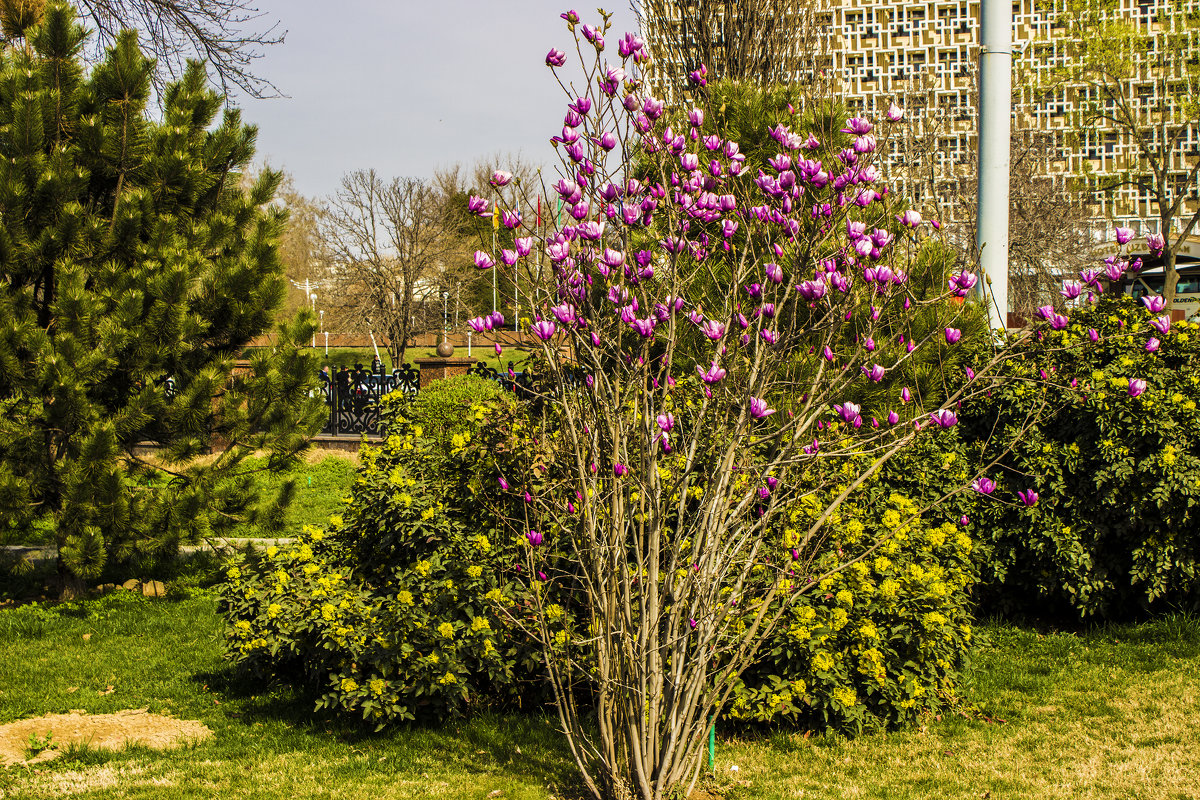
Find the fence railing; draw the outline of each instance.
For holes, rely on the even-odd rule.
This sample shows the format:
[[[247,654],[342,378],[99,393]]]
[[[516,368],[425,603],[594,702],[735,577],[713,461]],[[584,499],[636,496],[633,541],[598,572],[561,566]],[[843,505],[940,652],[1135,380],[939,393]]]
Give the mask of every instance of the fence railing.
[[[402,391],[406,396],[415,397],[419,391],[420,371],[407,364],[403,368],[394,370],[390,373],[372,372],[361,367],[351,370],[343,370],[330,376],[322,372],[322,391],[328,414],[322,433],[329,435],[375,435],[379,433],[379,402],[382,397],[394,391]]]
[[[400,389],[408,398],[415,398],[420,390],[420,370],[406,363],[403,368],[388,373],[371,371],[361,367],[336,373],[332,376],[322,374],[322,391],[328,414],[322,433],[326,435],[378,435],[380,431],[380,418],[379,401],[385,395]],[[535,396],[529,375],[513,370],[499,371],[477,361],[468,373],[497,382],[505,391],[513,392],[522,399],[528,399]]]

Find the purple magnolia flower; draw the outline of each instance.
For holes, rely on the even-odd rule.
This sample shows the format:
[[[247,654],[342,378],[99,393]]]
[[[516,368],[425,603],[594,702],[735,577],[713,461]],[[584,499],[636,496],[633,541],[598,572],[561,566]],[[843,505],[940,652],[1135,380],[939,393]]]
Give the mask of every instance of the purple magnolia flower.
[[[1068,318],[1064,315],[1055,313],[1050,319],[1051,328],[1055,330],[1063,330],[1067,328],[1069,324]]]
[[[577,24],[580,20],[580,16],[576,10],[572,9],[560,14],[560,17],[566,21],[571,25]]]
[[[474,262],[477,269],[484,270],[492,268],[495,263],[493,258],[488,254],[486,252],[477,250],[474,255]]]
[[[1038,494],[1034,490],[1030,489],[1029,490],[1019,491],[1017,494],[1023,504],[1027,507],[1031,507],[1035,505],[1039,498]]]
[[[889,411],[886,419],[889,425],[894,425],[899,422],[899,418],[898,414],[894,411]]]
[[[893,102],[890,105],[886,113],[887,120],[891,122],[898,122],[904,117],[904,109]]]
[[[695,618],[689,618],[688,623],[689,627],[693,630],[697,629],[698,623]]]
[[[1148,352],[1155,352],[1159,349],[1161,344],[1160,340],[1154,337],[1150,337],[1145,346],[1145,350]]]
[[[544,341],[550,340],[554,335],[556,331],[556,327],[554,322],[549,320],[539,320],[532,325],[532,332]]]
[[[974,273],[963,271],[949,279],[950,286],[955,296],[964,297],[976,285],[978,278]]]
[[[751,416],[756,419],[762,419],[775,413],[775,409],[769,409],[766,400],[751,396],[749,400],[749,408]]]
[[[1099,337],[1098,332],[1094,329],[1089,329],[1088,334],[1090,341],[1094,342],[1098,341]]]
[[[800,295],[806,300],[811,302],[822,298],[826,293],[826,284],[820,280],[811,281],[807,280],[796,286]]]
[[[726,370],[720,367],[714,362],[707,371],[702,371],[698,365],[696,369],[704,383],[715,384],[722,380],[727,375]]]
[[[770,262],[765,265],[765,270],[767,278],[773,283],[778,284],[783,281],[783,272],[780,266],[774,262]]]
[[[959,520],[960,526],[966,526],[970,523],[970,518],[966,515],[962,515]]]
[[[902,225],[912,228],[918,227],[922,221],[922,215],[916,210],[910,209],[897,216]]]
[[[874,382],[881,382],[885,375],[885,368],[879,364],[875,364],[868,370],[864,365],[863,370],[870,380]]]
[[[955,413],[948,409],[940,409],[930,414],[932,421],[942,428],[947,429],[954,426],[958,421]]]
[[[489,201],[480,197],[471,195],[468,199],[468,211],[472,214],[482,214],[486,212],[489,206]]]
[[[834,406],[834,411],[838,413],[844,421],[851,422],[860,418],[861,406],[847,401],[842,404]]]
[[[639,334],[644,337],[648,337],[653,334],[656,324],[656,320],[652,317],[648,317],[643,319],[640,318],[631,320],[629,324]]]
[[[868,134],[872,131],[872,126],[870,122],[864,118],[860,117],[853,117],[847,121],[847,126],[839,130],[840,132],[847,133],[851,133],[860,136]]]
[[[910,391],[908,387],[903,387],[901,393],[901,398],[902,402],[906,404],[911,401],[911,395]]]
[[[707,69],[705,65],[701,63],[700,67],[689,74],[689,81],[694,85],[701,87],[707,86]]]
[[[626,474],[628,470],[624,464],[620,463],[615,463],[613,469],[615,477],[620,477]]]
[[[543,544],[544,539],[543,534],[535,530],[531,530],[526,533],[526,538],[530,545],[534,547],[537,547]]]
[[[510,487],[509,483],[502,477],[498,477],[498,482],[502,490],[508,491]]]
[[[508,185],[513,179],[512,173],[504,170],[495,170],[491,177],[491,185],[498,187],[502,187]]]
[[[1147,382],[1143,379],[1137,378],[1129,379],[1128,389],[1128,393],[1130,397],[1136,398],[1143,394],[1147,387]]]
[[[1156,329],[1160,334],[1165,335],[1169,332],[1171,322],[1169,316],[1163,315],[1150,321],[1150,325]]]
[[[947,327],[944,332],[947,343],[954,344],[960,340],[962,334],[960,330],[955,328]]]
[[[1117,227],[1115,230],[1115,236],[1116,240],[1119,245],[1124,245],[1134,238],[1134,232],[1132,229],[1124,227]]]
[[[1064,287],[1060,293],[1063,297],[1069,300],[1073,300],[1079,297],[1082,291],[1082,287],[1081,284],[1075,281],[1069,281],[1064,284]]]
[[[1161,255],[1165,248],[1165,239],[1163,235],[1157,233],[1147,234],[1146,241],[1148,249],[1155,256]]]
[[[508,229],[512,230],[520,227],[522,217],[519,211],[512,210],[504,210],[501,216],[501,223]]]
[[[822,355],[827,361],[832,362],[834,359],[835,355],[833,351],[829,346],[825,346],[823,349]]]
[[[656,423],[663,432],[670,432],[674,426],[675,422],[672,412],[667,412],[669,413],[656,415]]]
[[[1150,313],[1158,314],[1164,310],[1165,306],[1165,302],[1164,298],[1158,295],[1146,295],[1141,298],[1142,302]]]
[[[720,339],[724,334],[726,330],[725,324],[711,320],[707,320],[701,325],[701,330],[704,335],[711,340],[715,341]]]
[[[970,487],[980,494],[991,495],[995,488],[995,482],[985,477],[980,477],[975,480]]]
[[[545,57],[545,65],[552,67],[560,67],[565,64],[566,56],[565,52],[552,47]]]
[[[777,331],[766,329],[761,329],[760,334],[761,338],[770,345],[775,345],[779,339],[779,335]]]

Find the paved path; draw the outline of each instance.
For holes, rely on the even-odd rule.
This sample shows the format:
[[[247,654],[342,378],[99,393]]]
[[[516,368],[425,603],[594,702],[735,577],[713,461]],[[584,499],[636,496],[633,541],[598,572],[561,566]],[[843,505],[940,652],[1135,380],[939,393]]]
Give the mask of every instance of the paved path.
[[[263,548],[273,545],[279,546],[293,543],[294,539],[290,537],[264,538],[219,537],[199,545],[180,545],[180,553],[188,556],[197,552],[227,548],[237,548],[252,545]],[[26,559],[32,562],[53,561],[56,557],[56,550],[54,546],[1,546],[0,552]]]

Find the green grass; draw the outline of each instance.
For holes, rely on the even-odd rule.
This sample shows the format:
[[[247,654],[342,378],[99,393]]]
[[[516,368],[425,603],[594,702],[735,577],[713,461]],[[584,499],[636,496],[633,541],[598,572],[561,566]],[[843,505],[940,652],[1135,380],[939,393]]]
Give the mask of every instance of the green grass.
[[[299,463],[296,468],[286,473],[274,474],[263,472],[254,474],[254,491],[260,496],[272,496],[286,479],[294,480],[295,489],[292,501],[287,510],[283,530],[276,532],[264,531],[254,526],[240,526],[231,535],[236,537],[293,536],[306,524],[319,526],[327,523],[330,516],[341,512],[354,479],[357,466],[356,461],[333,453],[327,453],[319,460]],[[252,467],[260,460],[248,459],[248,465]]]
[[[315,349],[319,365],[328,365],[332,368],[348,367],[352,368],[358,363],[369,369],[375,355],[373,348],[330,347],[327,357],[323,347],[319,346]],[[497,357],[492,346],[488,344],[475,344],[471,350],[471,356],[498,370],[507,370],[510,360],[519,368],[527,356],[526,352],[513,347],[506,347],[502,355]],[[435,347],[411,347],[406,350],[405,361],[416,366],[415,359],[435,356]],[[385,349],[381,348],[379,354],[387,370],[392,369],[391,358]],[[467,347],[455,347],[455,357],[467,357]]]
[[[505,798],[571,797],[575,793],[571,767],[550,718],[536,714],[493,716],[439,726],[411,726],[372,736],[311,712],[311,701],[286,688],[235,679],[221,658],[220,625],[212,598],[200,595],[163,603],[116,595],[53,612],[34,605],[0,612],[0,722],[79,708],[95,713],[137,708],[205,722],[215,733],[210,740],[175,751],[157,752],[135,747],[116,754],[77,749],[58,761],[0,771],[0,799],[61,797],[66,786],[79,798],[411,798],[483,798],[498,788]],[[723,734],[718,740],[717,777],[706,788],[733,800],[744,798],[1068,798],[1195,798],[1200,776],[1200,622],[1187,616],[1138,626],[1103,628],[1084,634],[1048,633],[1003,626],[983,626],[965,698],[967,712],[927,718],[916,728],[855,738],[794,732]]]

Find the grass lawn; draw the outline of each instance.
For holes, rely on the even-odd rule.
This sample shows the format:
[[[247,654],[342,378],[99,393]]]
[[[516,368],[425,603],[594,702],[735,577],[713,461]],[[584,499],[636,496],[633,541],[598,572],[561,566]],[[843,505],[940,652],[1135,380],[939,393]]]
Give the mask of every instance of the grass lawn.
[[[316,352],[318,364],[336,367],[346,366],[352,368],[358,363],[369,368],[376,352],[370,347],[357,348],[341,347],[330,347],[327,355],[319,343]],[[518,370],[527,356],[527,352],[516,347],[505,347],[503,352],[498,358],[492,345],[476,343],[471,349],[470,355],[480,361],[495,369],[506,371],[511,360]],[[415,359],[435,356],[436,347],[409,347],[405,353],[405,361],[417,367]],[[391,358],[386,349],[380,347],[379,354],[387,371],[392,368]],[[465,346],[455,347],[454,356],[463,358],[469,354]]]
[[[294,480],[295,490],[292,501],[287,510],[283,530],[275,533],[260,530],[253,526],[240,526],[230,535],[235,537],[294,536],[305,523],[318,526],[327,524],[330,515],[341,513],[345,506],[343,499],[349,495],[358,463],[357,453],[353,454],[315,449],[310,451],[307,458],[288,473],[274,474],[266,472],[256,473],[254,478],[255,492],[260,496],[273,496],[285,479]],[[262,459],[248,459],[251,465]]]
[[[310,712],[310,702],[287,689],[234,680],[223,666],[214,600],[205,595],[155,602],[116,594],[52,614],[32,605],[0,613],[0,723],[78,708],[94,713],[140,708],[206,723],[215,735],[204,743],[164,753],[134,747],[118,753],[76,750],[54,762],[0,770],[0,798],[346,798],[484,798],[498,789],[505,798],[573,797],[572,770],[549,717],[532,714],[493,716],[441,726],[413,726],[371,736]],[[706,788],[729,798],[1194,798],[1200,778],[1200,621],[1179,617],[1143,626],[1105,628],[1086,634],[1045,634],[1009,627],[981,626],[974,670],[964,695],[972,714],[928,718],[916,729],[852,738],[791,733],[723,735],[718,741],[717,776]]]

